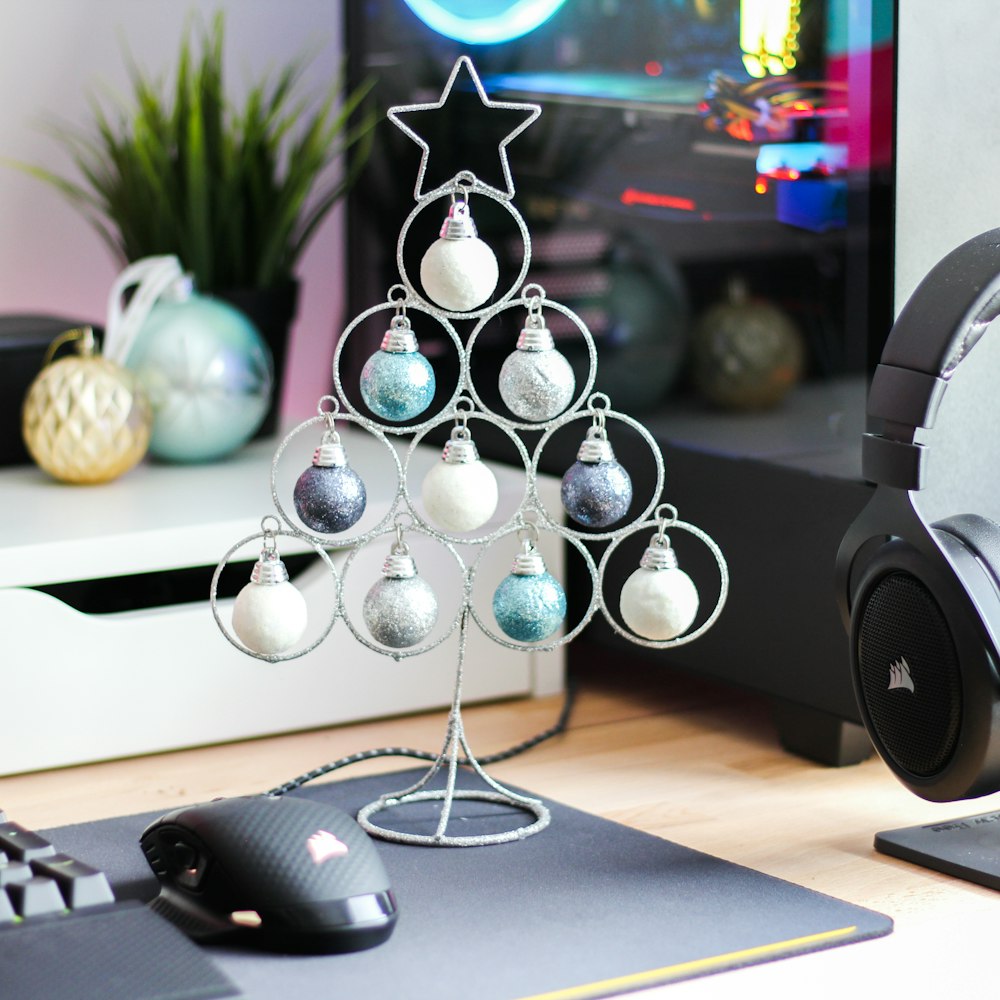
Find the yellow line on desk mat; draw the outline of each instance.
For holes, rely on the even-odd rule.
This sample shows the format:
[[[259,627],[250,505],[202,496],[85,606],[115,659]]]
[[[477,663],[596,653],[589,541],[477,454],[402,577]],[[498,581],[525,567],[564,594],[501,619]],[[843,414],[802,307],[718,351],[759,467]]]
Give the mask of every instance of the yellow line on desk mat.
[[[647,986],[659,985],[682,976],[704,972],[739,963],[744,960],[758,958],[830,941],[846,936],[856,931],[857,927],[853,925],[841,928],[681,963],[527,997],[521,1000],[585,1000],[609,995],[609,991],[631,991]]]

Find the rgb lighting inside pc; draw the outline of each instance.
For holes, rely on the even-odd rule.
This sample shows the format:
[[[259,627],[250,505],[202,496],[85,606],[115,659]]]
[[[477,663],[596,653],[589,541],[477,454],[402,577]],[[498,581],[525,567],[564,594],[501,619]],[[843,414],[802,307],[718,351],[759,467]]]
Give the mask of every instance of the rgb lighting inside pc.
[[[799,332],[803,346],[802,381],[868,372],[891,322],[890,206],[892,178],[893,0],[411,0],[367,0],[346,5],[350,82],[373,76],[380,107],[435,99],[457,55],[471,54],[491,98],[541,103],[543,117],[508,150],[517,191],[515,201],[534,236],[532,277],[582,316],[599,342],[601,389],[613,396],[627,391],[631,409],[653,407],[692,395],[691,353],[700,318],[726,298],[735,281],[785,316]],[[350,315],[383,297],[395,274],[395,235],[412,206],[412,180],[417,166],[413,144],[382,127],[371,159],[351,197],[349,220],[350,259],[367,262],[350,276]],[[449,148],[450,159],[495,184],[497,139],[482,130],[467,87],[424,138]],[[481,235],[497,247],[508,272],[519,262],[502,258],[510,235],[484,206],[476,216]],[[426,179],[428,189],[449,179],[453,171]]]

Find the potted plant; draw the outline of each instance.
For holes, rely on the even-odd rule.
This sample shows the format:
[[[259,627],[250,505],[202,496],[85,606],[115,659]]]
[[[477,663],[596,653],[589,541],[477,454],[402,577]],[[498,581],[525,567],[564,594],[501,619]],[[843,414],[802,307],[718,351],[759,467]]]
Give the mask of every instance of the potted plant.
[[[59,127],[52,132],[69,152],[81,178],[75,181],[37,166],[25,166],[30,173],[56,187],[78,207],[122,264],[155,254],[175,254],[194,276],[198,290],[224,298],[248,314],[269,344],[274,356],[276,385],[281,386],[286,340],[297,302],[296,263],[321,222],[354,181],[367,156],[375,114],[364,102],[371,85],[363,85],[340,101],[340,81],[315,100],[300,94],[304,57],[251,86],[241,110],[226,100],[223,72],[224,19],[221,12],[199,30],[195,47],[190,26],[182,39],[172,89],[166,88],[130,61],[131,101],[106,109],[93,100],[94,119],[90,128]],[[350,168],[340,172],[328,169],[352,148]],[[260,432],[274,430],[276,404]]]

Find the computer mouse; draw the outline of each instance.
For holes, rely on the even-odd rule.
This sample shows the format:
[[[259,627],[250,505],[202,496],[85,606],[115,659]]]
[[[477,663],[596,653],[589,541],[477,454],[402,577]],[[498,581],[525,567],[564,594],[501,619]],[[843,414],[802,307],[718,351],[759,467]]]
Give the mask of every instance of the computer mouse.
[[[383,864],[371,839],[352,817],[335,807],[300,797],[263,795],[227,798],[176,809],[147,826],[139,842],[161,885],[159,895],[150,906],[198,941],[225,940],[272,950],[315,953],[356,951],[378,945],[390,936],[397,918],[396,902]]]

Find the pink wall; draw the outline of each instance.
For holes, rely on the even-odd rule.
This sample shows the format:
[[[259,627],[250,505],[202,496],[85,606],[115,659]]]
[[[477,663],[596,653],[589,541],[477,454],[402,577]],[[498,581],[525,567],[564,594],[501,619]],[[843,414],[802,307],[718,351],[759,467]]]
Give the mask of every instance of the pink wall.
[[[169,77],[186,20],[194,10],[210,15],[221,7],[226,9],[226,63],[229,86],[237,103],[246,85],[305,51],[316,52],[303,83],[312,92],[322,91],[339,71],[342,55],[340,40],[340,4],[334,0],[240,0],[226,4],[213,0],[168,3],[161,0],[38,0],[5,6],[0,37],[0,160],[7,158],[39,164],[60,172],[73,172],[58,145],[37,127],[54,116],[77,125],[89,124],[88,93],[127,94],[128,84],[124,50],[152,74]],[[75,209],[49,187],[0,162],[0,313],[47,313],[103,323],[107,294],[118,269],[108,250]],[[299,271],[302,289],[282,407],[289,419],[313,414],[319,396],[331,390],[330,364],[337,329],[343,326],[343,209],[328,218],[304,256]]]

